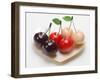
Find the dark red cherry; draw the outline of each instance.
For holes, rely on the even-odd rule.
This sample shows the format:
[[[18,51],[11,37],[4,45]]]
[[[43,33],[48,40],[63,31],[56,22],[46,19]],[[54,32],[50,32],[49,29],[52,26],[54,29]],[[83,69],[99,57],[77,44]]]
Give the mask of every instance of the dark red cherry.
[[[49,40],[45,41],[45,42],[43,46],[43,49],[45,53],[49,56],[54,57],[56,57],[57,47],[56,43],[52,40]]]
[[[38,45],[42,46],[45,42],[47,39],[48,41],[48,35],[47,37],[46,33],[42,32],[39,32],[34,35],[34,40]]]

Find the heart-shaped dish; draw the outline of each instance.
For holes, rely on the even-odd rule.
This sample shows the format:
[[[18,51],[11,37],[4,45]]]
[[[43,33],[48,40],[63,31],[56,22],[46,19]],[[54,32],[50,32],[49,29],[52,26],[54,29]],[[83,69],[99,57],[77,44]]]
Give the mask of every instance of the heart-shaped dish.
[[[43,59],[48,60],[54,63],[59,64],[64,64],[72,60],[73,60],[74,57],[79,57],[77,55],[81,54],[85,47],[85,44],[82,45],[77,48],[75,48],[69,53],[63,54],[62,55],[58,49],[57,54],[55,58],[53,58],[49,56],[48,56],[44,53],[43,52],[43,51],[39,49],[33,44],[33,47],[36,53],[36,54],[40,55]]]

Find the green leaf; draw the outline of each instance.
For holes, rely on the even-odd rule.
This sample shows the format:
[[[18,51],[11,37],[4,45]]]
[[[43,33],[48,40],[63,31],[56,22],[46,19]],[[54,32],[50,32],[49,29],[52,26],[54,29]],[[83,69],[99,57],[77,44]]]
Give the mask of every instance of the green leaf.
[[[52,20],[56,25],[60,25],[61,24],[61,20],[57,19],[59,18],[55,18]]]
[[[69,17],[71,16],[65,16],[62,18],[66,21],[72,21],[73,20],[73,16]]]

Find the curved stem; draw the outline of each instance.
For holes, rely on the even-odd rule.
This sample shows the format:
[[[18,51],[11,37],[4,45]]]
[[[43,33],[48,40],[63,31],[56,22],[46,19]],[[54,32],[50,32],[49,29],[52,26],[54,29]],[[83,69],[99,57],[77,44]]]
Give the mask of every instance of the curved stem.
[[[48,35],[50,35],[51,29],[50,27],[49,29],[48,32],[49,30]]]
[[[74,19],[73,21],[73,26],[76,33],[77,31],[74,23]]]
[[[71,21],[69,26],[68,29],[70,29],[72,24],[72,21]]]
[[[45,33],[46,34],[49,30],[49,34],[50,36],[50,32],[52,24],[51,22],[49,25],[49,27]]]
[[[60,20],[60,25],[59,30],[57,34],[57,36],[60,32],[62,28],[62,22]]]
[[[60,22],[59,32],[58,32],[59,34],[62,28],[62,22]]]

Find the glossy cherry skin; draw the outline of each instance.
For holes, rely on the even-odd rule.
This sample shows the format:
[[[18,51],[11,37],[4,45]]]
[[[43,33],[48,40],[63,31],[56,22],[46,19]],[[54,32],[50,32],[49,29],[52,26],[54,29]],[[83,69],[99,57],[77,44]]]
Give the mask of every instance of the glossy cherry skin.
[[[46,42],[45,40],[45,44],[44,42],[42,49],[43,47],[43,50],[47,55],[52,57],[56,57],[57,47],[56,43],[52,40],[47,40]]]
[[[66,28],[66,27],[62,29],[61,30],[61,34],[64,38],[72,36],[73,32],[74,31],[70,28]]]
[[[58,32],[54,32],[50,34],[49,39],[54,40],[57,45],[63,37],[61,36],[63,35],[56,33]]]
[[[70,37],[66,38],[63,38],[59,43],[59,50],[63,53],[67,53],[71,51],[74,47],[74,40]]]
[[[43,32],[39,32],[34,35],[34,40],[36,44],[37,42],[37,45],[42,46],[47,39],[48,41],[48,36]]]
[[[84,43],[84,39],[85,37],[83,32],[78,31],[76,32],[72,35],[72,36],[74,40],[76,45],[80,45]]]

